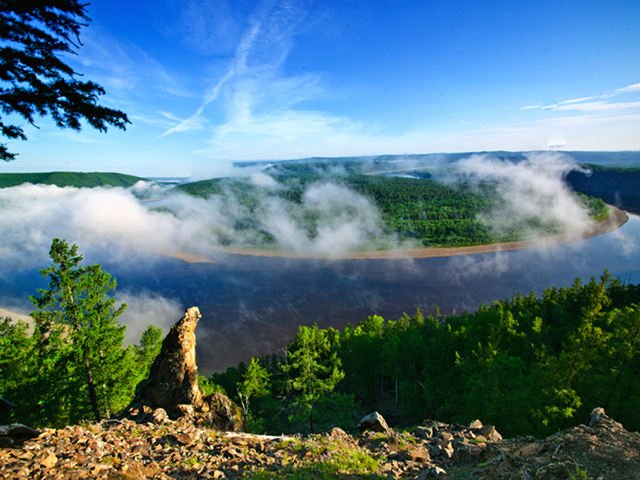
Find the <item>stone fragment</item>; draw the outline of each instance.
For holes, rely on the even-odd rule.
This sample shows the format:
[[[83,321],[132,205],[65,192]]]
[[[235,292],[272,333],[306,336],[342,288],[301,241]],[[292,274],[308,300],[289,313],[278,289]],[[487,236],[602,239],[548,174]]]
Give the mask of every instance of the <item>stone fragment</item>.
[[[537,443],[533,442],[524,445],[515,451],[514,454],[516,456],[522,456],[527,457],[537,455],[542,450],[542,446]]]
[[[493,425],[485,425],[479,430],[478,434],[482,436],[491,441],[498,441],[503,439],[502,435],[497,431]]]
[[[487,439],[483,436],[481,435],[477,435],[474,439],[474,443],[479,444],[485,444],[487,443]]]
[[[433,435],[433,428],[431,427],[423,426],[419,426],[415,428],[414,433],[416,436],[425,439],[430,439]]]
[[[178,413],[178,417],[181,418],[192,419],[195,415],[195,410],[193,405],[189,404],[180,404],[176,406],[176,411],[180,413]]]
[[[441,479],[446,477],[448,472],[439,466],[435,465],[423,470],[417,478],[420,480]]]
[[[352,437],[348,434],[342,429],[338,427],[333,427],[328,433],[328,437],[332,439],[333,440],[352,443],[353,441]]]
[[[440,438],[439,445],[443,448],[448,447],[446,446],[450,445],[454,438],[452,434],[448,432],[444,431],[440,432]]]
[[[169,418],[167,413],[165,409],[159,407],[154,410],[152,414],[152,422],[156,424],[163,424],[168,422]]]
[[[452,443],[450,443],[443,447],[442,446],[442,451],[446,457],[446,458],[451,459],[453,456],[455,452],[454,447]]]
[[[189,445],[194,443],[198,440],[200,436],[199,432],[194,430],[189,432],[184,432],[180,434],[176,437],[177,442],[183,445]]]
[[[410,460],[420,463],[428,463],[431,459],[429,452],[426,448],[422,447],[417,447],[408,451],[408,456]]]
[[[58,459],[54,452],[50,451],[51,450],[46,450],[36,457],[37,462],[44,467],[49,469],[54,467],[58,463]]]
[[[392,432],[386,421],[381,414],[376,411],[363,417],[360,421],[358,427],[361,432],[369,430],[383,432],[387,434],[391,434]]]
[[[471,429],[476,429],[476,430],[484,428],[482,422],[478,419],[476,419],[469,424],[468,428]]]

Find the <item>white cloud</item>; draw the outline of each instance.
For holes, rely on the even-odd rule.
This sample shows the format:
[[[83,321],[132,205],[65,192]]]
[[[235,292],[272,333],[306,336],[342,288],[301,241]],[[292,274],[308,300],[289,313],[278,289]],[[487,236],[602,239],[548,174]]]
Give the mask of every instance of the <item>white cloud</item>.
[[[573,111],[592,112],[612,110],[617,110],[640,109],[640,102],[617,102],[595,101],[586,101],[579,99],[569,101],[561,102],[557,104],[537,106],[529,106],[524,108],[529,109],[535,109],[553,111]]]
[[[640,83],[636,83],[615,90],[611,93],[605,93],[598,95],[588,96],[560,101],[556,103],[546,104],[536,104],[523,107],[524,110],[544,110],[548,111],[567,110],[571,110],[588,112],[608,110],[619,110],[640,108],[640,102],[623,102],[607,101],[611,98],[626,93],[640,91]]]
[[[127,303],[127,308],[124,313],[118,320],[127,327],[125,333],[125,344],[134,344],[138,343],[142,334],[147,327],[153,325],[162,329],[164,334],[180,319],[184,311],[184,307],[179,301],[161,296],[156,293],[147,291],[135,293],[127,291],[117,291],[117,297],[118,303]]]
[[[621,93],[639,92],[640,90],[640,83],[634,83],[618,89],[615,91]]]
[[[266,233],[272,236],[276,245],[283,249],[302,254],[309,253],[333,256],[366,246],[381,232],[379,215],[375,207],[365,198],[343,186],[332,184],[312,184],[303,193],[303,202],[298,204],[269,193],[284,188],[268,175],[255,172],[247,181],[264,188],[258,191],[255,204],[248,207],[231,190],[206,198],[198,198],[179,193],[164,193],[157,185],[141,182],[130,189],[116,188],[76,188],[26,184],[16,187],[0,189],[0,230],[5,232],[0,249],[0,259],[4,269],[40,267],[49,264],[47,254],[52,238],[57,237],[79,245],[81,251],[93,260],[128,263],[141,259],[152,260],[162,254],[184,253],[212,258],[221,256],[221,246],[242,247],[255,245]],[[308,217],[315,218],[315,231],[309,228]]]
[[[577,200],[564,180],[569,171],[581,169],[570,157],[556,153],[533,153],[527,155],[524,161],[516,162],[503,160],[487,155],[474,155],[455,164],[457,174],[465,180],[480,184],[487,181],[497,185],[497,192],[503,200],[494,211],[482,218],[486,222],[498,233],[509,231],[516,225],[520,225],[519,234],[531,238],[539,238],[546,228],[558,228],[560,232],[579,235],[589,230],[593,225],[586,210]]]
[[[588,101],[589,101],[600,98],[602,98],[598,96],[591,96],[587,97],[584,97],[566,100],[559,102],[559,105],[564,105],[568,104],[581,103]]]

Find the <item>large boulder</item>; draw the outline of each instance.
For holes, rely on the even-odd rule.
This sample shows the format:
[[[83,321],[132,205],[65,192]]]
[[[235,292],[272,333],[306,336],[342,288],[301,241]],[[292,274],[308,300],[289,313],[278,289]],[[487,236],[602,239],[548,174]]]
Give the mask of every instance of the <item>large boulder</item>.
[[[377,411],[364,416],[360,421],[358,427],[361,432],[369,430],[378,432],[382,432],[386,434],[391,435],[393,432],[382,415]]]
[[[11,447],[24,441],[25,440],[38,437],[42,432],[39,431],[19,423],[13,423],[15,424],[0,425],[0,448]]]
[[[241,430],[243,425],[241,411],[229,398],[221,394],[205,396],[198,384],[198,374],[195,350],[196,344],[195,329],[201,316],[198,307],[192,307],[187,310],[182,318],[173,326],[163,342],[160,353],[153,362],[148,378],[140,383],[136,389],[136,395],[125,415],[140,421],[155,421],[164,410],[170,419],[180,419],[224,430],[236,431]]]

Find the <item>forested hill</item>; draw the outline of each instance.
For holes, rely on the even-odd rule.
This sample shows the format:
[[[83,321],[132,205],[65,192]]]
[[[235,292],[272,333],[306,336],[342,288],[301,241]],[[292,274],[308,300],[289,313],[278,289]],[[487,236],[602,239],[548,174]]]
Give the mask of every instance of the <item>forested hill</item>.
[[[541,295],[516,295],[510,300],[483,306],[478,311],[445,317],[438,315],[403,315],[399,320],[387,320],[375,315],[343,330],[303,326],[282,355],[266,356],[213,375],[211,380],[240,402],[252,394],[249,425],[271,432],[324,430],[335,424],[347,428],[364,413],[376,410],[396,425],[413,425],[427,418],[466,424],[477,418],[490,422],[506,435],[547,435],[587,418],[594,405],[602,406],[631,430],[640,428],[640,290],[640,286],[623,284],[606,274],[585,284],[577,279],[570,287],[546,289]]]
[[[43,172],[41,173],[0,173],[0,188],[12,187],[26,183],[54,185],[61,187],[69,186],[74,187],[86,187],[109,186],[129,187],[141,180],[146,180],[143,178],[119,173],[105,172]]]
[[[225,202],[233,203],[233,208],[242,207],[244,215],[237,225],[247,239],[253,232],[253,244],[243,245],[252,248],[276,248],[273,235],[260,229],[259,219],[265,215],[265,198],[285,202],[289,211],[298,211],[302,221],[300,226],[312,237],[316,236],[322,216],[319,212],[305,209],[305,192],[315,183],[332,182],[345,187],[369,200],[381,214],[383,232],[367,247],[373,249],[389,248],[391,237],[416,246],[437,247],[453,247],[523,240],[523,232],[537,231],[541,235],[550,235],[562,232],[562,225],[541,215],[531,215],[522,219],[511,218],[509,224],[496,231],[485,219],[504,208],[505,200],[498,194],[496,184],[487,182],[477,186],[461,182],[454,185],[428,178],[426,171],[421,178],[364,174],[359,171],[360,165],[346,166],[346,172],[333,173],[333,164],[308,165],[288,163],[266,170],[278,182],[276,186],[267,187],[254,184],[246,177],[212,179],[178,185],[175,190],[204,198],[217,195],[223,197]],[[609,213],[602,200],[578,195],[577,200],[585,206],[595,220],[605,220]],[[222,244],[238,241],[234,238],[222,238]]]
[[[575,171],[570,172],[566,180],[573,189],[584,194],[600,198],[608,203],[636,213],[640,213],[640,168],[629,168],[621,167],[617,168],[594,165],[585,165],[589,168],[590,173]]]

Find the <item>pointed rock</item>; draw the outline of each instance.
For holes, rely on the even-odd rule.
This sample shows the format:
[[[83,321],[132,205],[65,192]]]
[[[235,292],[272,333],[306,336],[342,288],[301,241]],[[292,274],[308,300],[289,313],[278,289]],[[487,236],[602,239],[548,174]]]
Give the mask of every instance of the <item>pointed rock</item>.
[[[175,416],[177,412],[177,406],[183,404],[190,404],[198,408],[202,403],[202,394],[197,382],[197,368],[195,354],[196,341],[195,336],[195,329],[201,316],[198,307],[192,307],[187,310],[182,318],[173,326],[163,342],[160,353],[153,362],[148,379],[138,385],[135,401],[153,408],[164,408],[170,416]]]
[[[197,381],[198,375],[195,350],[196,344],[195,329],[201,316],[198,307],[192,307],[187,310],[182,318],[173,326],[163,342],[160,353],[153,362],[148,378],[140,383],[136,389],[136,395],[125,415],[140,421],[158,421],[148,414],[162,408],[171,419],[182,419],[195,423],[214,427],[223,430],[241,431],[243,423],[240,408],[223,394],[204,395]]]

